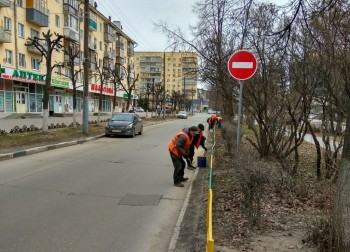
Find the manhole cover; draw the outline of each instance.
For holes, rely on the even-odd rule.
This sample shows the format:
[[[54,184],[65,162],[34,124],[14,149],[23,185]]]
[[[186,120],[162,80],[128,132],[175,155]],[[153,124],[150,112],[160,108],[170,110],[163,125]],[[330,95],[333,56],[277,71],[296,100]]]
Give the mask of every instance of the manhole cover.
[[[128,194],[124,197],[123,197],[119,203],[119,205],[141,206],[153,206],[158,205],[159,202],[162,197],[162,195],[144,195],[132,194]]]

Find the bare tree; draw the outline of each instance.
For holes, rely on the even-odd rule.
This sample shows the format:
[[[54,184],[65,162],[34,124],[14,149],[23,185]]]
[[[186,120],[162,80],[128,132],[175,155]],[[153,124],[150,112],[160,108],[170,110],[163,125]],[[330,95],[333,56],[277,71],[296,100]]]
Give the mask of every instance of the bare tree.
[[[49,103],[49,99],[51,84],[52,71],[60,64],[58,63],[52,64],[53,51],[61,52],[60,51],[62,48],[62,41],[64,36],[57,33],[52,34],[49,29],[46,33],[42,31],[42,38],[38,37],[34,37],[32,38],[28,37],[25,46],[33,46],[40,52],[42,57],[46,58],[46,71],[47,71],[45,80],[45,84],[43,92],[43,125],[42,129],[44,133],[48,131]],[[51,36],[55,35],[54,40]],[[42,63],[42,58],[41,60]]]
[[[113,85],[114,90],[113,99],[112,115],[114,114],[116,105],[117,96],[117,91],[120,90],[120,86],[122,85],[122,81],[124,78],[125,73],[124,69],[121,64],[117,63],[115,64],[114,65],[112,69],[110,65],[109,71],[111,76],[110,79],[110,81]]]
[[[126,80],[126,84],[120,83],[121,88],[127,95],[127,104],[126,106],[127,110],[130,106],[132,97],[132,94],[135,89],[135,87],[139,77],[139,75],[138,73],[135,77],[135,72],[132,64],[130,63],[129,63],[126,68],[123,66]]]
[[[110,73],[110,66],[107,58],[105,58],[101,61],[99,61],[96,67],[96,76],[97,76],[100,83],[99,97],[98,102],[98,116],[97,123],[99,124],[102,111],[103,103],[103,93],[104,87],[107,82],[111,76]]]
[[[61,73],[58,74],[63,75],[71,80],[73,89],[73,127],[76,128],[77,124],[76,111],[77,113],[77,80],[79,75],[82,71],[82,68],[76,69],[76,65],[79,64],[80,52],[81,52],[78,44],[73,42],[68,44],[65,47],[64,45],[65,61],[59,65],[68,68],[69,75],[68,73],[68,75]]]

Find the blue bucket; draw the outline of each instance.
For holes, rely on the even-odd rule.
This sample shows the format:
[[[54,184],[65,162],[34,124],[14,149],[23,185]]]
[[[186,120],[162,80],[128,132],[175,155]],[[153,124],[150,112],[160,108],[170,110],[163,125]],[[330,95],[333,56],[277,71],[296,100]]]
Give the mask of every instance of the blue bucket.
[[[201,156],[197,157],[197,167],[201,168],[205,168],[206,166],[206,157],[204,156]]]

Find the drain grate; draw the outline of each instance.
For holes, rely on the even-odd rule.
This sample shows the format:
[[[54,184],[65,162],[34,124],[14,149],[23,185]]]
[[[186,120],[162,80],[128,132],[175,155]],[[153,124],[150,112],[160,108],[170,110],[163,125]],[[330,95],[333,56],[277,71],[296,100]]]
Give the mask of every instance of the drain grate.
[[[140,206],[154,206],[158,205],[159,202],[162,197],[162,195],[146,195],[132,194],[128,194],[122,198],[118,204],[121,205]]]

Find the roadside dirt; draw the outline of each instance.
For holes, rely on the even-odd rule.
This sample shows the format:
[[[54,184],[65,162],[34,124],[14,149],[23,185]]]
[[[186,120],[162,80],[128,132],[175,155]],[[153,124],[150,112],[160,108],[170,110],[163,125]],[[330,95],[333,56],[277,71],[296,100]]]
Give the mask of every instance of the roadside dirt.
[[[220,134],[218,134],[215,152],[213,184],[213,235],[216,252],[239,252],[243,251],[272,252],[296,251],[315,252],[319,250],[308,239],[310,232],[314,229],[319,217],[331,209],[331,202],[333,190],[332,185],[328,186],[317,182],[311,173],[307,172],[299,178],[299,183],[289,183],[295,187],[280,189],[273,179],[264,188],[261,210],[260,222],[252,226],[243,204],[244,200],[244,194],[240,185],[240,179],[236,172],[237,166],[245,166],[240,161],[228,156]],[[206,220],[207,198],[209,176],[208,169],[199,168],[197,177],[193,184],[192,192],[188,208],[185,214],[178,243],[175,252],[200,252],[206,250]],[[313,162],[310,158],[312,148],[304,145],[301,157],[302,167],[313,167]],[[248,143],[242,143],[241,155],[254,156],[255,151]],[[255,165],[268,167],[273,171],[278,171],[279,165],[274,162],[267,162]],[[271,177],[279,177],[276,173],[271,172]]]

